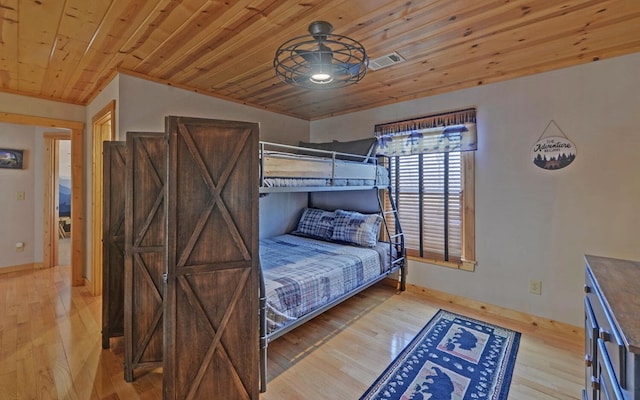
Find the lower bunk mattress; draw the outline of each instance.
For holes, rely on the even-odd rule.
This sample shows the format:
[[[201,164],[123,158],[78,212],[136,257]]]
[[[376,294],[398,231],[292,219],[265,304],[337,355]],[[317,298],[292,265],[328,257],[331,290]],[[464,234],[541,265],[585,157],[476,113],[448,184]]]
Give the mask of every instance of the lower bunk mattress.
[[[390,247],[389,243],[380,242],[377,248],[368,248],[345,245],[317,240],[288,234],[260,240],[260,250],[261,264],[266,290],[266,306],[267,334],[286,326],[307,314],[364,284],[370,282],[388,270]]]

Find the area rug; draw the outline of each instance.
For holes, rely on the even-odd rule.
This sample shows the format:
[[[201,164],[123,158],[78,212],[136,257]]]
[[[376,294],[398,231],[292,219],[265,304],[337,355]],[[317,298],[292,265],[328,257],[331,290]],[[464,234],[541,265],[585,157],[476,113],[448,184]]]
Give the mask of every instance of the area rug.
[[[480,399],[503,400],[507,399],[520,338],[520,333],[440,309],[436,314],[364,394],[359,400],[383,399],[388,400],[435,400]]]

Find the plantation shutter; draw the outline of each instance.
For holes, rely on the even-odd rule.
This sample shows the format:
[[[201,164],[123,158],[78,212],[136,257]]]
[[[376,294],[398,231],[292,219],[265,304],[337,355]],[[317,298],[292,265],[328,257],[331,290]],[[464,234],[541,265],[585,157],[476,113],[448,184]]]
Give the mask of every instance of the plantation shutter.
[[[392,182],[396,183],[394,187],[396,203],[398,210],[399,218],[405,237],[405,246],[407,250],[419,251],[420,245],[420,222],[419,218],[420,212],[419,179],[419,155],[402,157],[401,163],[399,158],[393,159],[392,167]]]
[[[453,262],[460,262],[462,254],[462,166],[460,152],[449,153],[448,196],[445,201],[445,153],[406,156],[397,158],[392,161],[391,176],[401,224],[405,237],[405,243],[409,255],[423,258],[445,260]],[[422,179],[420,175],[420,158],[422,158]],[[448,229],[444,231],[446,222]],[[445,211],[445,203],[448,214]]]
[[[463,159],[460,151],[449,151],[393,156],[389,158],[392,188],[396,201],[401,226],[405,236],[405,244],[408,255],[427,259],[461,263],[463,258]],[[396,133],[395,138],[410,138],[410,132]],[[473,112],[473,122],[475,122],[475,112]],[[408,121],[402,121],[405,127]],[[392,124],[384,124],[387,128]],[[465,110],[467,116],[470,110]],[[467,119],[464,124],[470,124]],[[472,128],[475,133],[475,123]]]

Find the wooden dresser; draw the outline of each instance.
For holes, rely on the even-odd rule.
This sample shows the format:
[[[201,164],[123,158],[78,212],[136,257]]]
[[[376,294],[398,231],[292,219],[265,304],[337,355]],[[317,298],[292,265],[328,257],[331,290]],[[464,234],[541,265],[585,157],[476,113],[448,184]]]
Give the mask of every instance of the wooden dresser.
[[[585,389],[583,393],[583,399],[640,399],[640,262],[586,255],[585,295]]]

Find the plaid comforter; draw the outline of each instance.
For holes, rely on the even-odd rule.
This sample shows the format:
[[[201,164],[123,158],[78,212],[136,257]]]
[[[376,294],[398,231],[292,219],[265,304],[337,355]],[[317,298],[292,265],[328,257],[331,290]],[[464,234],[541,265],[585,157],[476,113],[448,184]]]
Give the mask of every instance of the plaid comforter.
[[[260,241],[260,252],[262,268],[266,287],[267,329],[268,333],[288,324],[332,300],[369,281],[381,274],[380,257],[375,249],[341,245],[292,235],[283,235]]]

